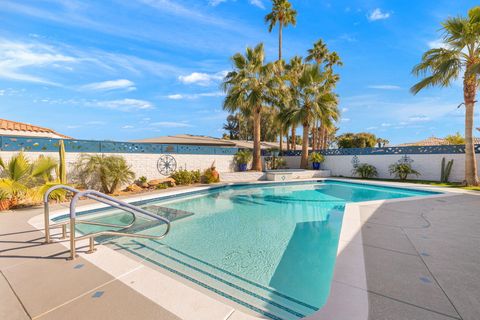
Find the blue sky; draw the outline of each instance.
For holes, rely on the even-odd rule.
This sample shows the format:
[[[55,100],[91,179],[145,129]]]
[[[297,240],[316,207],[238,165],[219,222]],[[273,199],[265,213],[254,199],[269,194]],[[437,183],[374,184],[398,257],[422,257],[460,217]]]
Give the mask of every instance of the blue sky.
[[[219,84],[225,72],[231,69],[230,56],[264,41],[269,61],[277,56],[277,32],[268,33],[263,20],[271,6],[268,0],[146,0],[77,1],[73,0],[15,1],[3,0],[0,9],[0,117],[49,127],[75,138],[125,140],[183,133],[221,136],[226,114],[221,108],[223,98]],[[395,143],[419,140],[433,135],[442,136],[463,130],[464,109],[456,109],[462,99],[461,80],[448,89],[430,89],[412,97],[408,90],[417,80],[409,73],[424,51],[438,44],[440,22],[449,16],[462,15],[478,2],[468,0],[376,1],[323,1],[291,1],[298,13],[297,26],[287,28],[284,33],[284,56],[303,55],[319,37],[341,56],[345,66],[338,70],[342,78],[337,90],[340,97],[342,120],[339,124],[341,132],[370,131]]]

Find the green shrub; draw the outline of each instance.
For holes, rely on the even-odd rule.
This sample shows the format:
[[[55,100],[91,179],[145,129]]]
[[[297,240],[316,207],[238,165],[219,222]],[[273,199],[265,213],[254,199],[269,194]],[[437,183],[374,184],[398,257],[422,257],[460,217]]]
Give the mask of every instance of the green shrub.
[[[174,179],[175,180],[177,185],[188,185],[192,183],[192,176],[190,171],[182,169],[175,171],[170,177]]]
[[[192,179],[192,183],[200,183],[201,181],[201,174],[200,170],[193,170],[191,171]]]
[[[377,177],[378,175],[377,169],[372,165],[365,163],[361,163],[352,170],[353,174],[365,179],[370,178]]]
[[[403,181],[407,179],[409,175],[415,175],[419,177],[420,173],[413,169],[411,163],[405,162],[396,162],[398,163],[391,164],[389,167],[389,171],[390,175],[395,175],[396,178],[398,178]]]
[[[4,162],[0,157],[0,192],[4,198],[11,200],[13,206],[27,199],[38,201],[42,200],[44,192],[52,186],[60,183],[58,177],[54,179],[52,175],[58,165],[55,159],[41,155],[33,162],[28,159],[23,152],[19,153],[11,157],[8,162]],[[65,190],[57,190],[51,194],[51,198],[61,200],[65,194]]]
[[[325,159],[325,158],[322,154],[317,152],[314,152],[310,154],[310,161],[316,163],[322,163]]]
[[[201,178],[201,174],[199,170],[194,170],[190,171],[188,170],[180,169],[173,173],[170,177],[174,179],[175,180],[177,185],[188,185],[194,183],[200,183]]]
[[[113,193],[117,191],[119,187],[125,184],[129,184],[135,178],[135,174],[131,169],[124,157],[120,156],[90,155],[82,154],[75,165],[75,170],[76,176],[74,181],[83,186],[92,189],[99,190],[105,193]]]
[[[139,177],[138,181],[140,182],[138,183],[147,183],[147,178],[146,176],[143,176]]]
[[[247,164],[251,161],[253,156],[251,151],[247,149],[238,150],[234,157],[234,159],[235,163],[240,164]]]
[[[154,188],[158,190],[164,189],[167,189],[168,187],[169,186],[165,183],[160,183],[162,184],[159,184]]]

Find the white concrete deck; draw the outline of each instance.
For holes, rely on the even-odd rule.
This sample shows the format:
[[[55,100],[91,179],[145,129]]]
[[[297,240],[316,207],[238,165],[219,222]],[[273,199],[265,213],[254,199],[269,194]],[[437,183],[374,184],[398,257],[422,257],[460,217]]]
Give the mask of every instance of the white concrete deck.
[[[479,233],[480,217],[477,213],[480,202],[478,193],[441,188],[447,194],[348,204],[345,209],[332,288],[328,303],[319,311],[307,319],[480,319],[480,238]],[[98,246],[98,252],[92,255],[81,254],[81,260],[98,269],[95,273],[108,275],[108,282],[121,283],[123,287],[116,290],[129,292],[127,288],[159,306],[161,311],[173,318],[190,319],[258,319],[257,315],[234,303],[179,279],[165,272],[161,272],[147,263],[139,261],[103,246]],[[26,285],[16,281],[22,265],[10,264],[12,258],[0,253],[0,268],[8,284],[31,318],[47,318],[66,306],[89,302],[74,297],[51,309],[38,313],[26,301],[44,299],[42,295],[29,295],[20,288]],[[9,243],[15,228],[30,217],[30,223],[37,228],[43,228],[42,216],[32,210],[17,219],[9,213],[7,229],[0,214],[1,242],[8,252],[14,251]],[[38,257],[32,261],[24,257],[32,267],[43,262]],[[159,197],[157,195],[134,197],[131,201]],[[435,190],[440,189],[414,184],[413,188]],[[371,182],[377,184],[398,186],[398,183]],[[89,204],[81,208],[86,210],[98,206]],[[5,270],[1,263],[6,261],[8,266]],[[63,214],[66,210],[60,210],[55,214]],[[26,249],[19,248],[19,256]],[[403,188],[409,185],[399,184]]]

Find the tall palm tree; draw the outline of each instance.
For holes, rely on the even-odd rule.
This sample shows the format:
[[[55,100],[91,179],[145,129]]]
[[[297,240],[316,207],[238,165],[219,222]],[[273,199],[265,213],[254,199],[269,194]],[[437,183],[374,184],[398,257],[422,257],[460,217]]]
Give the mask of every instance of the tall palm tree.
[[[296,21],[297,11],[293,9],[291,3],[287,0],[272,0],[272,11],[265,16],[265,22],[269,24],[269,32],[271,32],[277,23],[279,26],[279,36],[278,43],[279,41],[278,54],[278,60],[282,60],[282,35],[283,27],[290,25],[296,26]]]
[[[298,81],[303,71],[305,65],[302,60],[302,57],[298,56],[295,56],[290,59],[290,61],[286,67],[286,79],[290,84],[289,88],[291,91],[288,97],[290,104],[286,111],[287,115],[291,109],[291,108],[295,107],[296,100],[290,98],[295,96],[295,87],[298,86]],[[291,149],[296,151],[296,130],[299,123],[291,118],[286,122],[291,129]]]
[[[301,168],[308,168],[308,158],[309,136],[310,128],[315,119],[319,117],[330,109],[336,107],[338,102],[336,95],[331,92],[332,86],[326,84],[327,76],[318,64],[308,64],[304,66],[296,86],[293,89],[293,95],[294,105],[289,114],[293,121],[297,122],[302,124],[303,130],[302,147]]]
[[[261,119],[262,107],[267,106],[271,106],[275,98],[279,93],[278,86],[280,82],[278,76],[279,65],[275,63],[264,64],[265,57],[263,44],[261,43],[254,48],[247,47],[245,55],[238,53],[231,58],[234,66],[234,70],[228,73],[225,78],[222,85],[226,95],[223,105],[224,110],[232,112],[240,111],[248,116],[253,116],[253,140],[254,144],[253,153],[252,170],[262,171],[261,154]]]
[[[327,45],[320,38],[308,52],[308,56],[304,60],[308,62],[313,61],[318,64],[323,66],[328,78],[327,82],[335,83],[339,81],[339,76],[333,73],[333,67],[338,66],[342,66],[343,64],[339,56],[336,51],[330,52],[327,47]],[[315,128],[312,128],[313,138],[313,149],[324,149],[326,144],[325,142],[329,131],[333,128],[333,123],[328,117],[315,123]]]
[[[411,93],[416,94],[423,89],[428,87],[435,86],[445,87],[450,86],[463,72],[463,87],[465,110],[465,138],[466,142],[465,149],[465,179],[464,183],[467,185],[479,185],[473,139],[473,127],[474,111],[476,92],[479,85],[480,65],[480,5],[469,10],[467,17],[460,17],[450,18],[442,23],[444,33],[443,36],[443,47],[431,49],[425,52],[422,57],[422,61],[412,69],[413,74],[425,77],[411,88]]]

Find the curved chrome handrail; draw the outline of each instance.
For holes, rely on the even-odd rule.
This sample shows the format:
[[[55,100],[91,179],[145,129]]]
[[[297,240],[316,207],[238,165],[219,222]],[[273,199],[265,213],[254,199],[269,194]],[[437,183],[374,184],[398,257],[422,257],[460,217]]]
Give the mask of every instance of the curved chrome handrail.
[[[69,191],[75,194],[81,193],[81,191],[69,186],[63,185],[57,185],[48,189],[44,195],[44,217],[45,239],[45,243],[51,243],[50,229],[62,227],[62,239],[66,238],[66,226],[70,221],[59,222],[61,223],[50,224],[49,209],[49,197],[52,192],[56,190],[61,189]],[[124,225],[101,223],[90,221],[81,220],[77,222],[77,223],[94,225],[124,229],[130,227],[134,224],[136,220],[136,216],[133,210],[124,210],[132,214],[132,220],[130,224]],[[116,204],[103,199],[96,196],[88,195],[84,196],[88,198],[111,206],[115,208],[122,209],[121,207]]]
[[[92,253],[95,251],[94,244],[94,238],[98,236],[105,235],[121,236],[141,238],[154,239],[158,240],[163,238],[170,232],[171,224],[169,220],[163,217],[154,214],[148,211],[112,197],[94,190],[87,190],[85,191],[77,192],[72,199],[70,203],[70,259],[74,259],[76,256],[76,241],[88,238],[90,239],[88,253]],[[116,231],[101,231],[87,234],[76,238],[75,235],[76,215],[76,207],[78,200],[83,196],[102,202],[100,199],[104,199],[112,202],[116,204],[116,208],[130,212],[135,211],[164,222],[167,226],[165,232],[161,235],[158,236],[142,234],[132,234]],[[82,223],[80,220],[78,223]],[[89,196],[93,195],[93,197]]]

